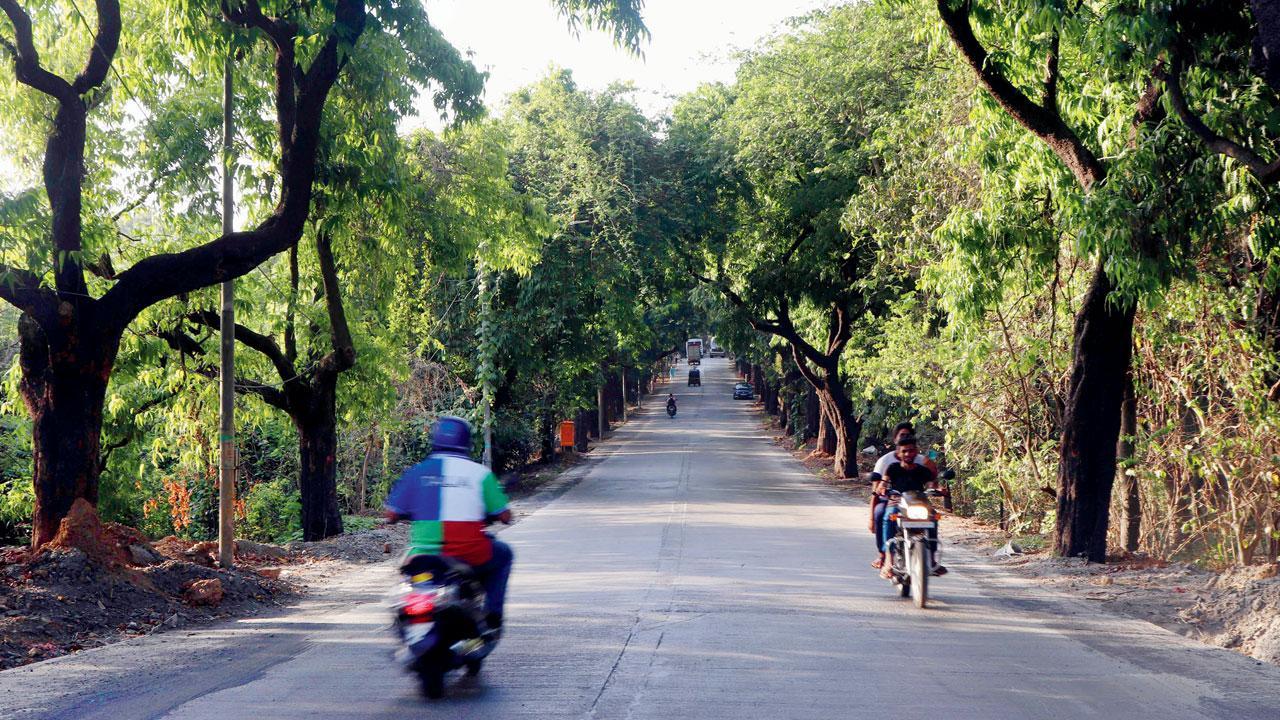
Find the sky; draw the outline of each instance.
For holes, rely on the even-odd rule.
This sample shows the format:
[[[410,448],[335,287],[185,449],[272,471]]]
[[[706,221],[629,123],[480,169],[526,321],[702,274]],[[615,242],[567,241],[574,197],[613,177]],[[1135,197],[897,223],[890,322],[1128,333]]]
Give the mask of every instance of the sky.
[[[636,100],[647,113],[658,115],[670,108],[674,96],[688,92],[704,82],[732,81],[736,67],[734,51],[752,47],[757,39],[774,31],[788,18],[833,4],[831,0],[646,0],[643,15],[651,36],[639,59],[614,46],[608,33],[583,29],[576,38],[548,0],[426,0],[428,18],[458,49],[471,52],[473,64],[491,74],[486,89],[486,104],[495,109],[509,93],[544,76],[553,64],[571,70],[580,87],[599,90],[618,80],[632,82],[638,89]],[[421,102],[417,125],[440,126],[429,101]]]
[[[705,82],[732,81],[736,68],[735,51],[753,47],[757,39],[773,32],[788,18],[834,4],[834,0],[646,0],[643,14],[651,35],[638,58],[614,46],[610,34],[584,29],[576,37],[548,0],[425,0],[429,19],[460,50],[471,53],[473,63],[490,73],[485,95],[486,104],[495,110],[509,93],[544,76],[553,64],[571,70],[580,87],[599,90],[616,81],[629,81],[637,87],[636,101],[645,112],[656,118],[670,108],[675,97]],[[443,124],[426,95],[419,104],[419,115],[403,124],[407,128],[425,126],[439,129]],[[0,153],[0,191],[15,189],[19,184],[9,160]]]

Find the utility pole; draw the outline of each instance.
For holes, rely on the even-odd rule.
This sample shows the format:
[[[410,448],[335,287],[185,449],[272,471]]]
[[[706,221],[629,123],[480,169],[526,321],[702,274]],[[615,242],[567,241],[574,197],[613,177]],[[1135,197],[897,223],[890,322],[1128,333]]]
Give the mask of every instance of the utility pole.
[[[219,440],[220,454],[219,481],[219,518],[218,557],[222,568],[231,568],[234,562],[234,506],[237,463],[236,458],[234,414],[234,280],[226,280],[221,285],[220,348],[220,367],[219,380],[220,402]],[[233,232],[234,220],[233,184],[234,156],[233,146],[234,136],[233,111],[232,55],[229,49],[224,62],[222,228],[224,235]]]

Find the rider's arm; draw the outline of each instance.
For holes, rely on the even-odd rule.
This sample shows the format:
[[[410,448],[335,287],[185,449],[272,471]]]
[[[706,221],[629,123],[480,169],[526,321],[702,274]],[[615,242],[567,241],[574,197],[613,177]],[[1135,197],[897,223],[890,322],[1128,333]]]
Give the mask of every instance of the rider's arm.
[[[509,501],[495,474],[490,471],[482,481],[482,492],[486,516],[507,524],[511,522],[512,514],[508,506]]]
[[[415,499],[417,483],[415,478],[410,478],[407,472],[395,483],[384,502],[384,514],[388,522],[393,523],[411,518],[411,511],[415,504]]]

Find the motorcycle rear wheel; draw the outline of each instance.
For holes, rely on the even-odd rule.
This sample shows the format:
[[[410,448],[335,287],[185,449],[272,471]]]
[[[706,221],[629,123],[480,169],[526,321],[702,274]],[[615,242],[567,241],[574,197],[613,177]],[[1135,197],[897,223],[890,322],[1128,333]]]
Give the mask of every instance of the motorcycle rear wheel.
[[[419,677],[423,694],[429,699],[434,700],[442,698],[444,694],[444,684],[445,672],[437,667],[426,667],[419,670]]]
[[[909,553],[909,574],[911,578],[911,595],[915,606],[921,609],[925,608],[927,603],[927,582],[929,571],[925,548],[921,542],[912,543]]]
[[[479,675],[483,666],[483,660],[477,660],[466,663],[466,677],[474,677]]]

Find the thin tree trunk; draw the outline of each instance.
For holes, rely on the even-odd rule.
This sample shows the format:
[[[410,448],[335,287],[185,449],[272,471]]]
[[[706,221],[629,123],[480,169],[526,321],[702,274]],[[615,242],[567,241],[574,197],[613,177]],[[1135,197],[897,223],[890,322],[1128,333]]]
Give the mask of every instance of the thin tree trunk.
[[[1132,304],[1118,306],[1108,300],[1112,286],[1100,263],[1076,319],[1074,333],[1073,362],[1060,450],[1059,481],[1055,551],[1057,555],[1069,557],[1083,556],[1094,562],[1105,562],[1111,493],[1116,471],[1116,446],[1120,431],[1120,408],[1130,366],[1135,308]]]
[[[365,504],[367,488],[367,475],[369,463],[371,458],[377,435],[371,430],[362,462],[356,489],[357,494],[356,509],[357,513],[363,512],[366,508]]]
[[[804,413],[805,421],[803,439],[804,443],[818,436],[821,429],[821,416],[820,405],[816,392],[812,386],[806,383],[805,388],[805,396]]]
[[[1125,387],[1121,408],[1121,438],[1117,448],[1117,454],[1124,507],[1125,523],[1122,529],[1121,547],[1130,552],[1138,551],[1141,526],[1141,515],[1140,492],[1136,475],[1128,469],[1129,462],[1135,455],[1135,437],[1137,430],[1137,402],[1132,377]]]
[[[584,453],[588,451],[589,447],[589,440],[592,435],[595,425],[594,415],[591,411],[581,410],[576,413],[575,428],[575,450],[580,453]]]
[[[832,411],[829,403],[819,392],[819,405],[821,409],[821,420],[817,437],[816,449],[827,456],[834,456],[837,444],[835,424],[832,418]]]

